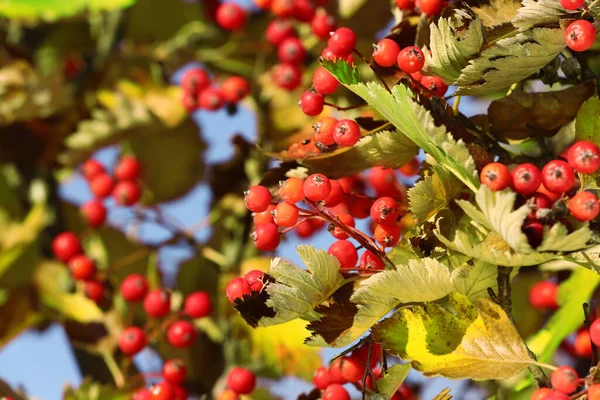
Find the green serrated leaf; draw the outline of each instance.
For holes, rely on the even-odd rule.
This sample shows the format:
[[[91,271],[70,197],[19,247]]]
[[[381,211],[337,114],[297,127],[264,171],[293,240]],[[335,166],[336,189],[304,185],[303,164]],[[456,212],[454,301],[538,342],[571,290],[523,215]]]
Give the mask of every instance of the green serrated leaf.
[[[497,293],[497,269],[495,265],[480,260],[476,260],[472,263],[468,263],[452,271],[452,281],[456,291],[466,296],[471,302],[475,303],[480,298],[489,298],[488,288],[492,288]]]
[[[385,374],[382,379],[377,380],[377,389],[382,393],[387,395],[390,399],[402,384],[412,368],[410,364],[395,364],[386,370]]]
[[[320,58],[321,65],[330,72],[333,76],[337,78],[339,82],[345,85],[356,84],[360,83],[360,76],[358,68],[354,65],[342,59],[338,59],[334,61],[327,59]]]
[[[579,110],[575,122],[575,128],[576,134],[575,141],[585,140],[590,141],[600,146],[600,120],[598,116],[600,112],[600,98],[597,96],[593,96],[584,103]]]
[[[474,58],[479,54],[484,43],[483,26],[480,19],[468,7],[464,9],[455,9],[453,18],[440,18],[437,22],[430,25],[430,41],[431,55],[426,48],[424,52],[425,58],[424,73],[434,75],[443,79],[445,83],[451,84],[459,78],[462,70],[468,65],[468,61]]]
[[[129,399],[131,395],[129,390],[124,389],[120,389],[110,385],[103,385],[94,381],[90,378],[86,378],[77,388],[72,388],[71,386],[67,386],[63,395],[63,400],[125,400]]]
[[[418,221],[427,221],[434,217],[440,211],[449,207],[449,205],[460,192],[463,186],[460,181],[446,170],[435,165],[433,175],[427,176],[421,181],[414,185],[408,192],[410,209]]]
[[[479,57],[470,61],[468,66],[463,69],[460,76],[455,83],[459,86],[456,95],[481,95],[491,93],[503,89],[532,75],[554,59],[565,48],[564,33],[562,29],[537,28],[533,30],[520,33],[514,37],[499,40],[495,45],[484,50]]]
[[[514,0],[496,0],[488,4],[484,4],[480,7],[473,7],[473,9],[481,19],[485,27],[496,27],[509,22],[511,20],[516,16],[517,12],[521,7],[520,1]]]
[[[535,27],[539,27],[558,26],[561,19],[576,19],[581,13],[581,11],[569,11],[564,9],[557,0],[522,0],[522,6],[518,11],[516,16],[511,20],[512,24],[522,32],[529,30]],[[588,5],[593,4],[592,11],[596,12],[600,9],[599,5],[591,0],[584,2]]]

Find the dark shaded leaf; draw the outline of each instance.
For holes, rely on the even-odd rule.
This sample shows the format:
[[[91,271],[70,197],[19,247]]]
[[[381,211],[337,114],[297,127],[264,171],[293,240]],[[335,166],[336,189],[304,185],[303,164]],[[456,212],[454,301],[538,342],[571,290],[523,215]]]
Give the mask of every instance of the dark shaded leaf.
[[[26,287],[14,290],[9,293],[8,297],[0,307],[0,321],[3,321],[0,325],[0,348],[25,330],[30,328],[38,323],[42,320],[42,316],[37,310],[37,301],[35,292]],[[4,394],[0,390],[0,395]]]
[[[572,57],[573,58],[568,58],[563,60],[561,65],[561,69],[565,75],[566,78],[572,80],[578,80],[581,73],[581,66],[579,62],[576,58]]]
[[[298,396],[297,400],[319,400],[321,397],[321,391],[316,388],[311,391],[307,393],[303,393]]]
[[[266,290],[259,291],[254,291],[249,295],[245,295],[240,299],[236,299],[234,306],[236,309],[251,327],[257,327],[261,318],[274,318],[276,314],[274,309],[266,305],[266,302],[270,297]]]
[[[339,338],[342,333],[354,325],[354,318],[358,310],[357,305],[348,300],[341,303],[335,303],[328,305],[322,305],[315,308],[316,312],[324,315],[320,320],[314,321],[307,325],[307,329],[312,332],[311,337],[322,337],[326,343],[332,343]]]
[[[560,67],[561,63],[560,61],[560,57],[556,57],[554,60],[545,66],[540,70],[540,77],[543,83],[547,85],[551,85],[558,81],[558,71]]]

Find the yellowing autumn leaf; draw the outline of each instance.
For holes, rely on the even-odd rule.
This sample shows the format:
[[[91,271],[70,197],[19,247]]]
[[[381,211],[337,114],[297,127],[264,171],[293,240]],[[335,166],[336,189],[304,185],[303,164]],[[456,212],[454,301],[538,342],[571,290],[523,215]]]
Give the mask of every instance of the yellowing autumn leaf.
[[[530,365],[537,363],[530,358],[525,344],[506,314],[499,306],[488,299],[479,299],[476,308],[462,294],[452,294],[451,299],[454,313],[437,304],[428,304],[401,309],[393,316],[377,325],[373,330],[376,339],[390,353],[411,361],[414,368],[421,371],[427,376],[442,376],[453,379],[464,379],[468,378],[476,380],[505,379],[517,374]]]
[[[250,330],[252,341],[252,354],[253,358],[260,358],[279,372],[287,376],[296,376],[310,381],[314,372],[322,363],[319,354],[319,349],[304,344],[304,340],[309,334],[306,328],[307,321],[297,319],[280,325],[265,327],[261,327]]]

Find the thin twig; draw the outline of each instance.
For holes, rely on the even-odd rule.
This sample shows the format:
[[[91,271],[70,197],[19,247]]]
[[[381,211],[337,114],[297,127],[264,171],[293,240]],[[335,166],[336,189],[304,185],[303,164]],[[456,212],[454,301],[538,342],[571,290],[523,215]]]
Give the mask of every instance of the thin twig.
[[[367,103],[363,103],[355,105],[345,107],[341,107],[329,102],[324,102],[324,105],[327,106],[331,107],[337,110],[338,111],[347,111],[355,109],[364,107],[368,105]]]
[[[107,351],[106,352],[102,352],[102,356],[106,365],[110,372],[117,387],[123,387],[125,383],[125,378],[116,361],[112,353]]]
[[[389,87],[382,76],[376,71],[372,63],[361,54],[357,49],[353,49],[353,52],[357,55],[366,63],[367,63],[373,72],[377,77],[383,85],[388,92],[391,93],[391,91]]]

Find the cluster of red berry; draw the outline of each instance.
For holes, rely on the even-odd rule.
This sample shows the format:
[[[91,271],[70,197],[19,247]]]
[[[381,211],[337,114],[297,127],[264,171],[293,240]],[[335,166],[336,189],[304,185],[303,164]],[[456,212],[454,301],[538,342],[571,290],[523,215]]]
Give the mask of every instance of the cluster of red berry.
[[[580,52],[588,50],[594,42],[596,37],[596,30],[592,23],[586,20],[581,19],[570,23],[565,31],[565,41],[568,47],[573,51]],[[565,10],[574,11],[584,7],[585,0],[560,0],[560,4]]]
[[[250,91],[250,86],[248,82],[245,78],[238,76],[227,77],[218,88],[205,70],[199,67],[195,67],[188,70],[183,74],[180,85],[184,93],[182,102],[188,113],[201,109],[212,111],[218,110],[227,104],[236,104],[248,95]]]
[[[228,284],[226,288],[226,296],[231,303],[235,303],[235,299],[241,299],[243,296],[250,295],[252,291],[260,292],[266,284],[264,281],[264,273],[259,270],[252,270],[243,277],[233,278]]]
[[[149,389],[142,389],[135,392],[132,397],[132,400],[186,400],[188,397],[187,393],[182,386],[187,376],[187,369],[185,363],[180,359],[170,359],[165,362],[162,369],[161,374],[163,380]]]
[[[548,162],[541,170],[535,165],[528,163],[516,166],[511,172],[507,166],[498,162],[490,163],[483,168],[480,176],[481,182],[487,185],[493,191],[503,190],[509,187],[524,197],[524,201],[531,207],[532,211],[523,225],[523,231],[527,236],[531,245],[537,247],[542,241],[545,224],[561,222],[571,230],[571,224],[567,218],[569,214],[579,221],[591,221],[598,215],[600,208],[597,196],[588,191],[577,191],[579,183],[574,173],[591,174],[596,172],[600,167],[600,149],[594,144],[587,141],[580,141],[575,143],[561,155],[565,160],[558,159]]]
[[[249,370],[239,367],[235,367],[228,373],[226,382],[228,389],[221,392],[217,398],[217,400],[239,400],[241,395],[249,395],[255,390],[256,384],[256,376]]]
[[[576,371],[572,367],[566,366],[562,366],[553,371],[551,378],[552,389],[550,388],[541,388],[536,390],[530,400],[568,400],[576,397],[571,397],[568,395],[573,393],[581,386],[585,384],[584,379],[580,379]],[[593,384],[585,389],[582,393],[578,392],[578,397],[587,394],[587,400],[600,400],[600,384]]]
[[[369,344],[365,344],[356,349],[349,355],[335,359],[328,367],[321,367],[316,371],[313,379],[313,383],[317,389],[322,391],[321,400],[350,400],[350,395],[343,385],[350,383],[360,390],[362,389],[362,384],[368,367],[374,375],[367,373],[366,386],[366,392],[374,392],[376,388],[372,378],[373,375],[376,381],[383,376],[383,371],[378,366],[382,359],[382,350],[379,344],[373,343],[371,349],[371,354],[369,359]],[[409,386],[404,383],[391,398],[391,400],[413,400],[414,398]]]

